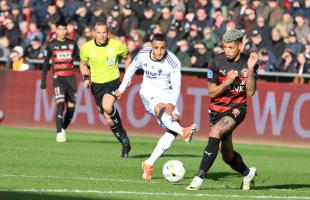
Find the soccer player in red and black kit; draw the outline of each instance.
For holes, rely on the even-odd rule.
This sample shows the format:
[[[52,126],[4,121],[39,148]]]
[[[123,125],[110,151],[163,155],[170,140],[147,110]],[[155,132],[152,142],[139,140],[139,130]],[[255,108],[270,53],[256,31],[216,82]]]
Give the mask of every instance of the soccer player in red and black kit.
[[[46,76],[50,67],[49,62],[51,57],[53,62],[52,68],[53,78],[53,84],[55,99],[57,107],[56,116],[56,128],[57,132],[56,141],[59,142],[66,142],[65,130],[69,125],[73,116],[75,110],[76,92],[76,79],[74,73],[74,68],[73,61],[79,58],[79,50],[75,41],[66,38],[67,32],[67,24],[63,21],[59,21],[56,25],[57,29],[56,32],[56,38],[52,40],[48,43],[45,51],[44,52],[44,63],[42,71],[41,89],[46,89]],[[66,114],[64,115],[65,106],[66,108]]]
[[[217,156],[219,148],[223,159],[230,167],[244,176],[241,189],[248,190],[254,187],[254,178],[256,171],[255,167],[248,168],[243,161],[241,156],[233,149],[232,136],[233,131],[245,118],[247,106],[246,101],[246,95],[253,96],[256,89],[256,82],[255,77],[256,73],[258,56],[255,51],[248,55],[241,53],[243,46],[242,42],[243,38],[243,34],[240,30],[234,29],[224,33],[223,38],[224,52],[217,55],[213,58],[209,60],[208,67],[208,90],[211,101],[209,108],[211,127],[208,144],[203,152],[203,156],[197,176],[193,179],[191,183],[187,188],[189,190],[197,190],[201,187],[206,174],[212,165]]]

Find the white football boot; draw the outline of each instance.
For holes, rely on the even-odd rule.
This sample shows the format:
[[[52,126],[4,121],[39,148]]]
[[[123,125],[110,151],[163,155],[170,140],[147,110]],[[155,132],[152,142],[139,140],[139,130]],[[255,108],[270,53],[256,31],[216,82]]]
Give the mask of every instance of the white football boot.
[[[249,190],[254,188],[255,186],[254,178],[256,174],[256,169],[255,167],[252,167],[248,169],[250,170],[248,175],[246,176],[244,176],[243,181],[241,185],[241,189],[244,190]]]
[[[57,133],[56,138],[56,142],[61,143],[67,142],[66,141],[66,136],[65,131],[63,128],[62,131]]]
[[[197,176],[195,176],[192,181],[190,185],[185,189],[190,190],[199,190],[202,185],[203,181],[203,179]]]

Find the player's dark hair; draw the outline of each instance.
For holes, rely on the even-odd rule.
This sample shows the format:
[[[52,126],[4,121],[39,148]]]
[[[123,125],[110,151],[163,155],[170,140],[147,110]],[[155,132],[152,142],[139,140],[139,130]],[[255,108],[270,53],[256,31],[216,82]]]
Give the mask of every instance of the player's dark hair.
[[[151,40],[152,41],[163,41],[167,42],[167,38],[166,35],[162,34],[154,34]]]
[[[66,24],[65,20],[58,20],[60,21],[56,22],[56,27],[62,26],[66,27],[67,26],[67,22]]]

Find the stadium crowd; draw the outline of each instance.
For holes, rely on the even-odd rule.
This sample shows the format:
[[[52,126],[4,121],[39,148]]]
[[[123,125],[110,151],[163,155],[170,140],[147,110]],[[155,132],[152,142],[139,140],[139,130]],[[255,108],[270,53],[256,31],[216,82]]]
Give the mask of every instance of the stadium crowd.
[[[245,34],[244,49],[245,53],[255,50],[259,51],[259,72],[289,72],[301,74],[310,73],[310,0],[240,0],[236,1],[222,0],[123,0],[116,1],[109,0],[0,0],[0,57],[10,58],[6,67],[14,70],[41,69],[26,60],[31,59],[42,59],[45,46],[50,39],[55,38],[56,22],[63,19],[68,23],[68,37],[76,41],[79,47],[88,40],[92,38],[92,28],[97,20],[106,20],[112,35],[125,42],[132,57],[136,55],[141,48],[150,44],[150,38],[157,33],[166,33],[168,38],[168,49],[175,53],[184,67],[205,68],[210,57],[222,51],[222,44],[221,37],[226,31],[234,28],[241,29]]]

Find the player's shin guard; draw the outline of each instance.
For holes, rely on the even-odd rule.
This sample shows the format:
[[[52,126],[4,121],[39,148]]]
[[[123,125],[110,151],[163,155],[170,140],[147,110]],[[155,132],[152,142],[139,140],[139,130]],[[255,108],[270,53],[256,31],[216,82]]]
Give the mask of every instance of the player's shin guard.
[[[69,125],[73,117],[75,109],[75,107],[68,107],[67,110],[65,117],[64,116],[63,128],[66,129]]]
[[[122,125],[122,123],[117,109],[113,107],[113,109],[111,113],[108,113],[110,116],[114,124],[114,126],[110,126],[111,130],[115,136],[124,147],[126,147],[130,146],[130,141],[125,130],[124,129]]]
[[[238,153],[234,151],[234,156],[232,160],[227,162],[226,163],[234,170],[238,172],[244,176],[245,176],[249,173],[249,169],[245,164],[242,159],[241,155]]]
[[[182,132],[183,129],[177,121],[173,119],[174,118],[170,115],[165,114],[165,108],[163,108],[160,110],[159,117],[160,121],[163,123],[168,130],[178,133],[180,135],[184,134]]]
[[[65,103],[63,102],[58,102],[57,104],[56,119],[56,127],[57,133],[61,132],[63,128],[63,115]]]
[[[216,158],[218,153],[219,147],[220,139],[212,137],[209,137],[208,145],[206,147],[203,154],[203,158],[200,165],[200,169],[198,172],[198,176],[203,179],[205,178],[205,175],[212,165]]]

